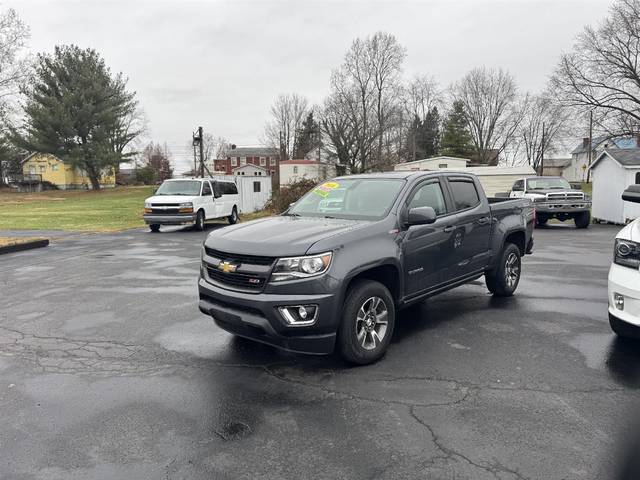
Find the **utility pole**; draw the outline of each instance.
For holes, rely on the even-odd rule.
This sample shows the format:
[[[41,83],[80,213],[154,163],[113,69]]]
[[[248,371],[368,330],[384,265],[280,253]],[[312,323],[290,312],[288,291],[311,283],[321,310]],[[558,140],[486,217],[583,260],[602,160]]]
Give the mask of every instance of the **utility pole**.
[[[203,133],[203,129],[200,125],[200,127],[198,127],[199,143],[200,163],[200,177],[204,179],[204,148]]]
[[[586,183],[589,183],[590,179],[590,171],[589,167],[590,167],[592,162],[593,142],[593,110],[590,110],[589,115],[589,140],[588,161],[587,172]]]
[[[544,160],[545,140],[545,126],[546,128],[545,122],[543,122],[542,129],[541,149],[540,170],[540,175],[543,176],[544,174]]]

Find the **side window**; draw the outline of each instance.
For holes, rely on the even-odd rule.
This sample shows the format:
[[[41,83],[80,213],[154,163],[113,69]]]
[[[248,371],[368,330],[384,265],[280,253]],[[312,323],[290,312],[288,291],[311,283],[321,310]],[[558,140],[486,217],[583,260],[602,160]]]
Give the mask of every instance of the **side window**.
[[[212,187],[213,185],[213,189],[214,197],[217,198],[221,197],[222,194],[220,186],[220,183],[216,181],[214,181]]]
[[[433,208],[438,216],[446,213],[446,206],[441,186],[439,182],[432,182],[423,185],[418,188],[409,202],[408,207],[411,208],[424,207],[428,206]]]
[[[210,185],[208,181],[205,181],[204,183],[203,181],[202,196],[209,196],[212,194],[212,190]]]
[[[260,192],[261,190],[261,183],[258,181],[254,181],[253,184],[253,192],[256,193]]]
[[[472,181],[460,180],[449,180],[449,182],[455,205],[457,211],[474,207],[480,203],[480,199],[474,183]]]
[[[236,195],[238,192],[235,183],[227,182],[221,182],[221,185],[223,185],[223,188],[222,193],[226,195]]]
[[[513,186],[512,191],[524,191],[524,180],[519,180],[515,182]]]

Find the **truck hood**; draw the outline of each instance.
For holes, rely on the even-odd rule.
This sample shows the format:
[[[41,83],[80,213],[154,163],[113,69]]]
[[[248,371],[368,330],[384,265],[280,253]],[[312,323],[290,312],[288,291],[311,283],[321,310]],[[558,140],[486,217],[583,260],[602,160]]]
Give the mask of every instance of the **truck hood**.
[[[159,203],[180,204],[178,203],[192,202],[194,197],[187,195],[156,195],[145,199],[145,203],[153,203],[151,204]]]
[[[281,257],[303,255],[318,241],[366,226],[371,222],[350,220],[285,216],[275,216],[222,228],[210,233],[205,242],[208,247],[225,252],[249,255],[272,256]]]
[[[621,229],[615,237],[626,240],[630,240],[636,242],[640,242],[640,217],[626,226],[622,230]]]

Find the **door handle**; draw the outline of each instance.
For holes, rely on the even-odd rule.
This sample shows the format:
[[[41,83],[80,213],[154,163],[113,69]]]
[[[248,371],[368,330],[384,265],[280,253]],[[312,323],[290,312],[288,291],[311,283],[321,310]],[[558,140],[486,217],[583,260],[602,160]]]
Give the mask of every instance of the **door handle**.
[[[443,231],[446,233],[448,233],[454,230],[455,228],[456,227],[450,225],[445,227],[444,227]]]
[[[489,223],[490,220],[489,217],[482,217],[477,220],[477,223],[483,225]]]

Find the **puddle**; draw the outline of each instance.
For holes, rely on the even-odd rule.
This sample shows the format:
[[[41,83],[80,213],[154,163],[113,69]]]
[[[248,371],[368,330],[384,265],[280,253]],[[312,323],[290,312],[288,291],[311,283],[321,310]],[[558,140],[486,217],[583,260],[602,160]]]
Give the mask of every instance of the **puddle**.
[[[583,334],[578,336],[569,342],[570,346],[576,349],[583,355],[587,367],[594,369],[602,369],[605,367],[608,356],[609,347],[612,340],[611,334]]]

